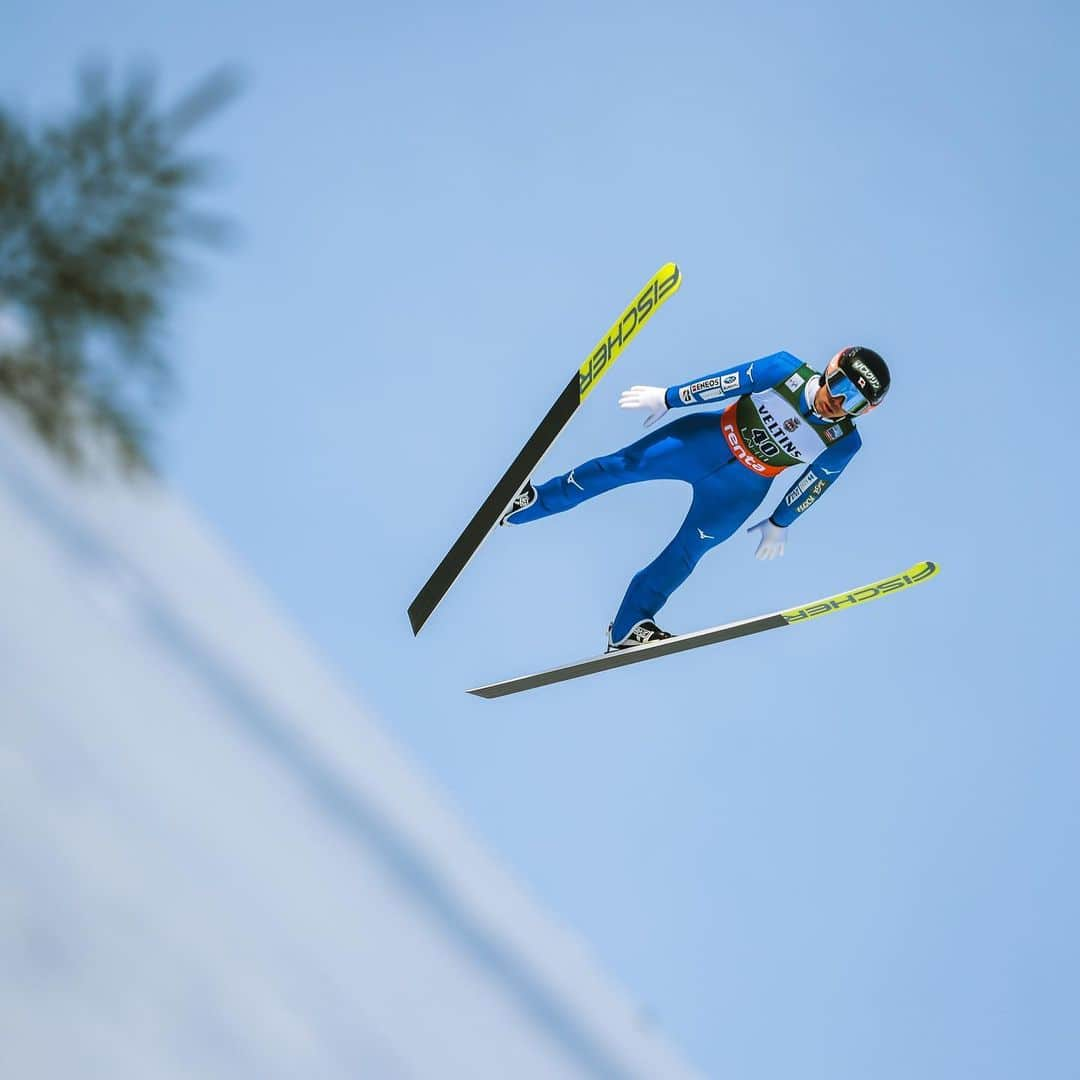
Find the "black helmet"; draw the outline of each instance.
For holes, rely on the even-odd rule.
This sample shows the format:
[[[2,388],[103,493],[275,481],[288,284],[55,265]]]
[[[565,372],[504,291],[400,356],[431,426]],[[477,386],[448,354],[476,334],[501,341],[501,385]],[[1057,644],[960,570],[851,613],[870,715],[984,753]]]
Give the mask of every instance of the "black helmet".
[[[824,379],[830,395],[844,399],[844,410],[853,417],[867,412],[881,403],[890,386],[890,374],[884,359],[874,350],[861,346],[852,346],[844,349],[836,356],[838,367]]]

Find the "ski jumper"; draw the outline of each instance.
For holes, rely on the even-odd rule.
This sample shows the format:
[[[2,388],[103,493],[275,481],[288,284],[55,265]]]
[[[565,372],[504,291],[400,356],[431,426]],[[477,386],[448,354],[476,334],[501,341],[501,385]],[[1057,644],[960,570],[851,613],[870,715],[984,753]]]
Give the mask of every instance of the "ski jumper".
[[[640,619],[652,619],[705,553],[731,536],[763,500],[774,476],[791,467],[807,465],[769,518],[777,526],[787,526],[808,510],[837,478],[862,444],[852,419],[831,420],[819,417],[811,406],[822,376],[790,353],[780,352],[666,390],[665,400],[669,409],[730,401],[722,411],[699,412],[672,421],[625,448],[591,460],[537,487],[537,498],[530,506],[513,514],[514,525],[563,512],[618,486],[654,479],[677,479],[692,485],[692,503],[682,526],[662,552],[632,579],[611,628],[612,640],[619,641]]]

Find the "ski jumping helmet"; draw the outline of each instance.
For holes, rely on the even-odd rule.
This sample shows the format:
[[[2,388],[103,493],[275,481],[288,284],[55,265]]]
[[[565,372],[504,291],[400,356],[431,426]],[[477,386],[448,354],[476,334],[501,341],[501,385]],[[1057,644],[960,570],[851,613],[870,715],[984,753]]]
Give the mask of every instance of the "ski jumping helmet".
[[[838,367],[823,379],[831,396],[843,399],[843,409],[850,417],[864,415],[881,403],[890,386],[890,375],[886,363],[877,352],[862,346],[850,346],[837,353]]]

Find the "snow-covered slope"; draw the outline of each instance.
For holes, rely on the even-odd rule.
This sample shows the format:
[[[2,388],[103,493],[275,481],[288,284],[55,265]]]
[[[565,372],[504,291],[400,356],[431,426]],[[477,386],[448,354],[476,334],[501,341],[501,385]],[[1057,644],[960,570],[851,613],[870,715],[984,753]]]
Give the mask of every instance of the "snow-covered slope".
[[[271,601],[173,495],[151,483],[134,490],[109,480],[72,481],[6,412],[0,412],[0,1025],[0,1074],[13,1077],[463,1077],[688,1076],[690,1071],[594,966],[582,944],[552,924],[493,862],[275,609]]]

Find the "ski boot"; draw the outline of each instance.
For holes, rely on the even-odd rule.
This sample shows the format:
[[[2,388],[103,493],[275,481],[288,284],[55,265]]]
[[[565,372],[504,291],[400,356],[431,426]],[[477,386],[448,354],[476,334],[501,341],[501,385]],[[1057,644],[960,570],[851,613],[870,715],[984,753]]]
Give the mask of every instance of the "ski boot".
[[[659,628],[651,619],[643,619],[634,624],[626,636],[617,641],[613,641],[611,634],[613,623],[609,624],[607,637],[608,641],[607,652],[616,651],[634,647],[651,642],[663,640],[675,636]]]
[[[514,524],[512,518],[516,513],[529,507],[536,501],[537,493],[532,481],[528,479],[513,500],[509,508],[499,520],[499,526]]]

